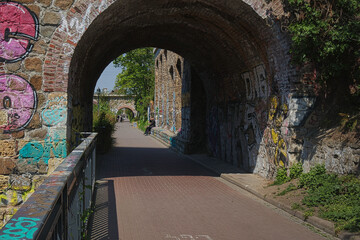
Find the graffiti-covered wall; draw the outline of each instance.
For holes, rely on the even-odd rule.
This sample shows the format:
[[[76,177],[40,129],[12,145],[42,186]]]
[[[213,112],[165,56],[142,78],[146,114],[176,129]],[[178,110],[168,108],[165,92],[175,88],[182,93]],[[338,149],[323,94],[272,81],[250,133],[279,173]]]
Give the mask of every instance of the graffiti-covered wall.
[[[155,49],[155,116],[156,126],[169,130],[174,133],[180,132],[181,128],[181,116],[182,82],[184,78],[184,59],[176,53],[162,49]]]
[[[43,66],[51,33],[60,21],[60,17],[46,11],[50,8],[59,10],[62,8],[59,4],[46,1],[26,1],[26,3],[11,1],[0,1],[0,147],[0,227],[15,212],[17,207],[21,204],[48,173],[52,171],[67,154],[65,133],[67,113],[67,96],[66,92],[45,91],[43,85]]]

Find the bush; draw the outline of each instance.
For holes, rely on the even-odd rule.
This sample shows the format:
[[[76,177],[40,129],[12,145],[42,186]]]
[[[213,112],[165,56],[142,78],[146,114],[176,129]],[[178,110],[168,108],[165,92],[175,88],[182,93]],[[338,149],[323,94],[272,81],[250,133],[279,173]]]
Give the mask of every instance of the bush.
[[[282,168],[278,168],[275,183],[274,181],[274,185],[280,185],[287,182],[291,180],[290,177],[287,176],[287,169],[284,167],[280,167]]]
[[[111,136],[114,130],[115,122],[116,124],[116,119],[114,115],[110,113],[102,112],[101,112],[99,118],[95,117],[93,123],[93,127],[94,131],[98,133],[97,146],[97,151],[100,153],[104,153],[110,150],[110,149],[112,145],[112,140]]]
[[[289,169],[289,171],[290,173],[288,177],[288,172],[287,168],[283,167],[278,168],[277,171],[276,179],[274,183],[274,185],[280,185],[289,181],[296,178],[300,177],[303,171],[301,162],[299,162],[297,163],[292,165]]]

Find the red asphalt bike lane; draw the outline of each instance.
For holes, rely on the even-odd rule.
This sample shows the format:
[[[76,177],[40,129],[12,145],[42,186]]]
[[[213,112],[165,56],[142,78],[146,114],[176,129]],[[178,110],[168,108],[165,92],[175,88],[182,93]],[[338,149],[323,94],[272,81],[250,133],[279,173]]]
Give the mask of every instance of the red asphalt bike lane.
[[[305,227],[280,214],[272,208],[253,199],[239,190],[226,184],[215,174],[187,158],[173,152],[149,136],[144,136],[139,130],[132,128],[129,122],[117,123],[117,129],[113,136],[116,140],[112,150],[107,154],[98,156],[97,173],[98,180],[94,214],[89,224],[89,233],[90,239],[154,240],[172,239],[177,240],[187,239],[192,240],[207,240],[274,239],[278,240],[285,239],[304,239],[308,240],[324,238]]]

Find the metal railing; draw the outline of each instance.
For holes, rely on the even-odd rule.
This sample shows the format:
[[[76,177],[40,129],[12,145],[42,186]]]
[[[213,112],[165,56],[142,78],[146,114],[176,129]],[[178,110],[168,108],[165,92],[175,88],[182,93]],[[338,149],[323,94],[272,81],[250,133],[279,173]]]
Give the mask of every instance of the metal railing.
[[[90,211],[92,196],[95,185],[96,140],[97,133],[81,133],[86,137],[81,139],[82,141],[56,169],[52,174],[48,176],[45,180],[0,231],[0,240],[7,239],[41,239],[80,239],[86,230],[87,218]]]

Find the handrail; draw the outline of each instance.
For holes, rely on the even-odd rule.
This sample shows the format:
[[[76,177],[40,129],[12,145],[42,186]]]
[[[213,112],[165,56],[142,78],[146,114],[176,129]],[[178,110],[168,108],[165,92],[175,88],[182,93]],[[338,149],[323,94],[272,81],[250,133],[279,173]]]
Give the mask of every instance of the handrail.
[[[96,139],[97,133],[83,133],[86,137],[82,141],[64,160],[55,170],[52,174],[48,176],[45,180],[0,231],[0,240],[7,239],[41,239],[80,239],[86,228],[86,221],[84,221],[90,209],[92,196],[95,184]]]

